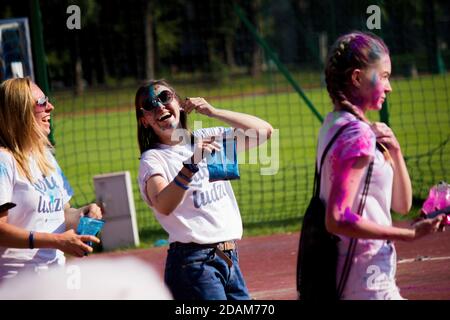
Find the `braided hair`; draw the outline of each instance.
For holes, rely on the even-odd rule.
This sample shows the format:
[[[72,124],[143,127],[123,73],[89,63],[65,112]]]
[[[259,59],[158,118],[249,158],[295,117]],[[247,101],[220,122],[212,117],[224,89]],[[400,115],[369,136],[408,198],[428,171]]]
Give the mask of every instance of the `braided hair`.
[[[389,49],[381,38],[371,33],[367,32],[354,31],[339,37],[333,45],[328,55],[325,70],[326,83],[328,92],[336,110],[350,112],[358,119],[370,125],[370,121],[365,116],[359,107],[351,102],[349,98],[351,86],[351,78],[352,74],[355,69],[365,69],[377,61],[384,55],[389,55]],[[392,163],[392,159],[386,147],[377,142],[377,147],[382,151],[386,159]]]
[[[354,70],[367,68],[371,64],[379,60],[385,54],[389,54],[389,50],[381,38],[371,33],[355,31],[344,35],[338,38],[331,48],[327,59],[325,71],[327,89],[330,96],[336,109],[350,112],[360,120],[369,123],[368,120],[358,107],[349,100],[349,93],[351,81],[351,76]]]

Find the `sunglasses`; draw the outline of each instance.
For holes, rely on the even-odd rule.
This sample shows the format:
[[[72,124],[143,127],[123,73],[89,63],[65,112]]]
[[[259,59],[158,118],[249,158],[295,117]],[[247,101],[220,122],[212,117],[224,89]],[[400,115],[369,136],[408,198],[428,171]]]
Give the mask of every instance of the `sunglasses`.
[[[143,107],[144,110],[148,111],[152,111],[158,108],[159,108],[159,103],[164,104],[162,105],[167,105],[171,103],[174,97],[174,93],[168,90],[163,90],[165,91],[160,92],[158,96],[154,97],[149,97],[149,98],[145,100]]]
[[[36,106],[41,109],[45,109],[44,110],[47,108],[48,102],[49,100],[47,96],[46,96],[39,98],[36,102]]]

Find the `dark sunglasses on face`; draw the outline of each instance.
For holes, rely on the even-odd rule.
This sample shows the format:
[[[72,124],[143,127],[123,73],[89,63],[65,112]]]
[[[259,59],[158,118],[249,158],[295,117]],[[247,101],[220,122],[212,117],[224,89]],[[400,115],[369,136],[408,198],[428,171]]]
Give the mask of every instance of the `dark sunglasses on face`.
[[[45,109],[47,108],[48,102],[49,100],[47,96],[46,96],[39,98],[36,102],[36,106],[40,108]]]
[[[162,105],[167,105],[171,103],[174,97],[174,95],[171,91],[167,90],[163,90],[158,96],[152,98],[150,97],[144,101],[143,109],[147,111],[151,111],[156,109],[159,107],[159,103],[164,104]]]

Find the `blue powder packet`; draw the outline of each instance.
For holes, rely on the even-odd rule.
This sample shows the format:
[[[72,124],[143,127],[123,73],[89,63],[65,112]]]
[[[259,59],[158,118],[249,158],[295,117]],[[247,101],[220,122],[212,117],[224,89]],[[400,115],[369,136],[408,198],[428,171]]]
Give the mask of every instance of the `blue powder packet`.
[[[210,182],[222,180],[229,180],[240,179],[237,156],[237,143],[235,138],[231,139],[224,139],[222,147],[220,151],[215,151],[207,157],[207,166],[209,173],[209,180]]]
[[[101,230],[102,229],[105,222],[104,220],[91,218],[85,216],[80,218],[76,233],[80,235],[91,235],[96,236]],[[93,244],[90,240],[87,244],[92,247]]]

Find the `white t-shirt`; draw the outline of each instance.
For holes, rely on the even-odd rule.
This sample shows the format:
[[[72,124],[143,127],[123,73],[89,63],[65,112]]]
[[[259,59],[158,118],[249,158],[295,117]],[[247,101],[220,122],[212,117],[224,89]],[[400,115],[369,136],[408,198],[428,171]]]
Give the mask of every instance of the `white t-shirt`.
[[[30,231],[52,233],[65,233],[64,205],[70,200],[73,193],[69,184],[52,154],[48,150],[47,155],[55,169],[50,176],[44,177],[33,158],[29,160],[30,167],[34,182],[32,183],[19,174],[16,162],[11,154],[5,150],[0,149],[0,205],[10,201],[18,205],[8,211],[7,223]],[[19,249],[0,247],[0,280],[13,277],[24,268],[31,268],[37,271],[45,269],[51,264],[60,265],[64,264],[65,258],[62,251],[54,249]]]
[[[320,198],[326,203],[329,196],[333,174],[339,170],[341,162],[355,157],[368,156],[374,159],[374,165],[365,205],[362,217],[383,226],[392,226],[392,221],[390,212],[393,181],[393,170],[391,165],[386,161],[382,152],[376,149],[376,136],[367,124],[357,120],[355,116],[347,112],[342,111],[329,113],[326,118],[320,131],[317,159],[319,165],[324,149],[340,127],[351,121],[355,121],[342,132],[328,152],[322,169]],[[393,244],[384,240],[358,239],[358,243],[347,283],[342,298],[347,299],[397,299],[401,298],[395,283],[396,261],[396,253]],[[350,238],[339,235],[341,240],[338,245],[339,251],[339,257],[337,271],[337,281],[339,281],[347,253]],[[351,209],[356,214],[361,199],[366,177],[366,173],[361,180],[358,191]]]
[[[193,153],[190,145],[179,145],[171,146],[159,144],[157,149],[146,150],[141,156],[138,181],[142,197],[147,204],[153,208],[156,218],[169,235],[169,242],[180,242],[187,243],[191,242],[206,244],[242,238],[242,222],[239,209],[230,182],[226,181],[209,182],[209,174],[205,158],[198,165],[200,170],[194,175],[183,200],[173,212],[168,215],[161,214],[153,206],[146,194],[146,183],[149,178],[155,175],[160,175],[170,183],[177,175],[182,168],[184,161],[191,157]],[[204,138],[214,136],[231,136],[234,131],[230,128],[217,127],[195,130],[194,136]]]

